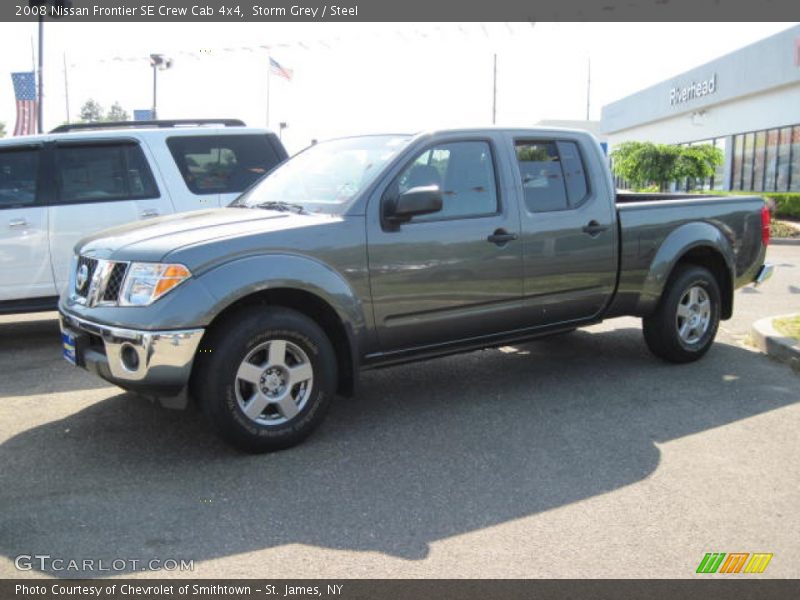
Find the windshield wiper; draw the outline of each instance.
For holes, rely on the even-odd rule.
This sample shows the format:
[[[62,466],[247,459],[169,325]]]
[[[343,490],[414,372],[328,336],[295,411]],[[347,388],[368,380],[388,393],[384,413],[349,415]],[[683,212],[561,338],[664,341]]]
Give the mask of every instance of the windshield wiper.
[[[280,201],[268,201],[252,205],[252,207],[281,211],[290,211],[299,214],[308,214],[308,211],[303,206],[298,204]]]

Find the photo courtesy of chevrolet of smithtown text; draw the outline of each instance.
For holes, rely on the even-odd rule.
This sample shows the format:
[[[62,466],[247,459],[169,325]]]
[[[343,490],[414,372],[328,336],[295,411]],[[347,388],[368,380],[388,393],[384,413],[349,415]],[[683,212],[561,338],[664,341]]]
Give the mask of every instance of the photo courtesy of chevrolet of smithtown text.
[[[0,600],[256,600],[260,598],[354,600],[568,600],[797,599],[800,595],[800,14],[792,0],[579,0],[539,1],[371,0],[12,0],[0,4],[0,362]]]

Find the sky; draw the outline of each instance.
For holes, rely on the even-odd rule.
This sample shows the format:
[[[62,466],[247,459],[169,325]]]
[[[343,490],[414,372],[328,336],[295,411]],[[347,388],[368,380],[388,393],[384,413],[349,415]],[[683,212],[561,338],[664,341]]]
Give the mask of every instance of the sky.
[[[490,125],[492,121],[493,60],[497,56],[496,124],[528,127],[544,119],[582,119],[586,118],[588,64],[591,60],[590,119],[599,119],[601,106],[795,25],[791,23],[317,23],[155,23],[55,23],[45,23],[44,120],[45,131],[67,121],[67,89],[71,121],[76,119],[81,105],[91,97],[107,108],[118,101],[126,111],[151,108],[153,77],[147,56],[160,52],[174,59],[172,69],[158,73],[158,110],[160,118],[240,118],[250,125],[264,127],[267,122],[268,55],[295,72],[291,83],[273,75],[269,79],[270,129],[284,121],[283,141],[291,153],[308,145],[310,140],[373,132],[413,132],[434,128]],[[15,108],[10,73],[31,70],[37,38],[37,24],[0,23],[0,121],[13,130]]]

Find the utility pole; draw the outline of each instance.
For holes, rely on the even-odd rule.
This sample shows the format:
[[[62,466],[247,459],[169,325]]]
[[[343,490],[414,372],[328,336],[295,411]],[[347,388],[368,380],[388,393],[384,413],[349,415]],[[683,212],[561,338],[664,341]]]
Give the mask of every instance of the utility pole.
[[[494,53],[493,60],[493,92],[492,115],[492,125],[496,124],[496,117],[497,83],[497,55],[498,54]]]
[[[66,116],[66,120],[68,124],[70,121],[70,108],[69,103],[68,80],[66,54],[64,51],[63,58],[64,76],[65,96]]]

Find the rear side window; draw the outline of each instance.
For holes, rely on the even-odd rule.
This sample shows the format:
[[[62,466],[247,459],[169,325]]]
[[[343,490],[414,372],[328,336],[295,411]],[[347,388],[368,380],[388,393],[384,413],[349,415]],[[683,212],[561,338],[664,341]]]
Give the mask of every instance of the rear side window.
[[[39,161],[39,150],[35,148],[18,148],[16,149],[0,149],[0,209],[34,204],[36,200],[38,167]]]
[[[397,181],[400,194],[414,187],[435,185],[441,190],[443,199],[442,211],[426,216],[414,218],[414,221],[436,220],[496,214],[498,210],[498,198],[493,160],[490,145],[483,141],[465,141],[443,144],[430,148],[421,153],[400,176]]]
[[[242,191],[278,164],[283,158],[278,156],[267,135],[259,134],[246,135],[186,136],[168,138],[167,144],[188,188],[195,194],[230,193],[237,193]]]
[[[57,147],[56,154],[58,189],[58,201],[62,203],[72,203],[157,198],[159,193],[148,164],[139,146],[134,143],[117,144],[65,145]]]
[[[552,141],[516,141],[515,147],[524,193],[524,200],[528,212],[545,212],[577,207],[585,201],[588,190],[584,165],[578,147],[574,142]]]

